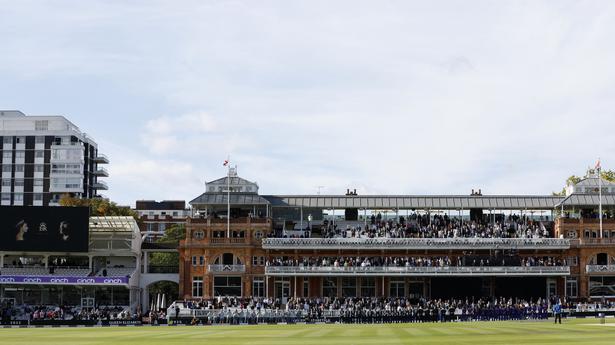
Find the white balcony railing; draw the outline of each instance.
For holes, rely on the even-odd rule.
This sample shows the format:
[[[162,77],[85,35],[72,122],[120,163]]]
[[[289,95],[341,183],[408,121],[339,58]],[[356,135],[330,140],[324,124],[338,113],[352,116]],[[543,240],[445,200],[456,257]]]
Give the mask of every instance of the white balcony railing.
[[[586,265],[586,272],[589,273],[615,273],[615,265]]]
[[[208,265],[208,271],[212,273],[244,273],[245,271],[245,265],[221,265],[217,264],[219,265]]]
[[[93,173],[94,175],[103,177],[107,177],[109,176],[108,172],[105,168],[101,167],[97,167],[97,169],[93,171]]]
[[[265,275],[282,276],[342,276],[346,275],[361,276],[401,276],[405,275],[418,276],[561,276],[570,274],[570,268],[567,266],[484,266],[472,267],[467,266],[461,267],[456,266],[434,267],[384,267],[380,266],[366,267],[322,267],[316,266],[312,267],[304,266],[267,266],[265,270]]]
[[[97,181],[91,185],[93,189],[102,190],[108,190],[108,187],[106,183],[102,181]]]
[[[265,238],[262,243],[263,249],[370,249],[377,250],[400,249],[417,249],[421,250],[438,249],[467,249],[471,250],[478,249],[570,249],[570,239],[548,238],[527,239],[519,238]]]
[[[96,156],[92,158],[96,163],[103,164],[108,164],[109,162],[109,160],[107,156],[103,154],[98,153],[97,156]]]

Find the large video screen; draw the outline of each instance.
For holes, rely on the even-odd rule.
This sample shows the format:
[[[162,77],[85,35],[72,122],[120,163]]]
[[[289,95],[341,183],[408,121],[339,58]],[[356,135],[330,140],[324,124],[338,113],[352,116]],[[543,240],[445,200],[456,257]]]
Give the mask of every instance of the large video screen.
[[[63,252],[87,252],[89,241],[89,209],[85,207],[40,207],[18,206],[2,206],[0,210],[0,250],[4,251]]]

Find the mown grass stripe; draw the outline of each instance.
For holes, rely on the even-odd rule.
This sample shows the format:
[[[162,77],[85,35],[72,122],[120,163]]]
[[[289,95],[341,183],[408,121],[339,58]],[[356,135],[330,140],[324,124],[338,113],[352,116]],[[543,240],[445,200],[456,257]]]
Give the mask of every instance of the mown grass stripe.
[[[169,327],[47,328],[26,329],[16,328],[0,329],[0,344],[47,345],[96,345],[103,344],[122,345],[126,344],[135,345],[207,344],[242,345],[325,345],[329,344],[342,345],[445,344],[479,345],[486,344],[541,344],[548,345],[563,344],[598,345],[615,344],[615,327],[596,325],[596,319],[568,320],[561,325],[555,325],[551,322],[486,322],[430,324],[326,325],[285,325]],[[615,320],[607,320],[611,324],[615,324]]]

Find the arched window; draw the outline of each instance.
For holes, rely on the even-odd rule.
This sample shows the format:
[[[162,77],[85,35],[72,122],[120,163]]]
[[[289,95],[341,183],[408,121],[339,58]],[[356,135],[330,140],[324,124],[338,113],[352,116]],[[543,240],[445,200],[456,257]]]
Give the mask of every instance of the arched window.
[[[233,253],[224,253],[216,258],[214,264],[221,265],[243,265],[243,263],[239,257],[234,255]]]

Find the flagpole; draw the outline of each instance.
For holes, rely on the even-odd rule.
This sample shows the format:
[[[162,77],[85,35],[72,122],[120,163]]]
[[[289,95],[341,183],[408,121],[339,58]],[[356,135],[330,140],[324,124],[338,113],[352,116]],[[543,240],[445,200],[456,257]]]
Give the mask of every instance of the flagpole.
[[[230,238],[230,177],[230,155],[229,158],[229,162],[227,165],[228,170],[227,175],[227,238]]]
[[[602,211],[602,192],[601,173],[601,166],[598,166],[599,189],[599,223],[600,233],[600,237],[603,238],[603,230]]]

